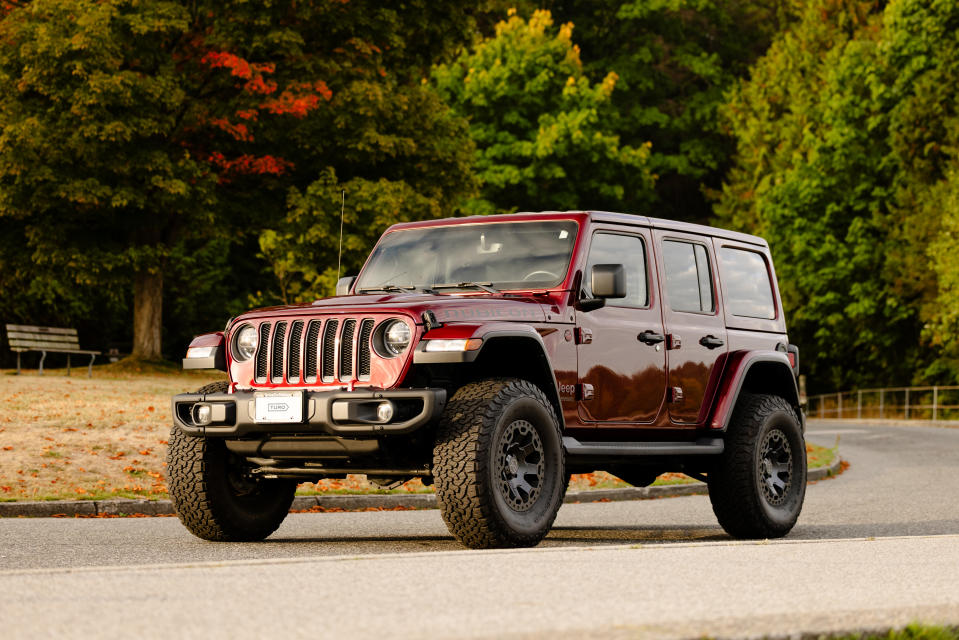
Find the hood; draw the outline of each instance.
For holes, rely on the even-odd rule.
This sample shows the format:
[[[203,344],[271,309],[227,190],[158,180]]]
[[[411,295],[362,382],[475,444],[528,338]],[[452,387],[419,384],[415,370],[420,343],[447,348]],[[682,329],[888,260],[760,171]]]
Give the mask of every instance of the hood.
[[[238,316],[235,321],[268,317],[324,315],[336,314],[355,315],[378,313],[402,313],[413,316],[419,324],[423,312],[431,310],[439,322],[513,321],[522,322],[543,322],[547,319],[546,309],[549,305],[548,300],[531,297],[500,297],[483,294],[463,296],[453,295],[434,295],[419,293],[390,293],[343,296],[323,299],[310,303],[254,309]]]

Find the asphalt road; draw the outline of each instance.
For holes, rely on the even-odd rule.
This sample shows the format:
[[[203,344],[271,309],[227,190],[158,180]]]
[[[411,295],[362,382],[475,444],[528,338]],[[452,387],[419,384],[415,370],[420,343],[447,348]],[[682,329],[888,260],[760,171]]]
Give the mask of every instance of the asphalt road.
[[[916,620],[959,625],[959,429],[811,424],[808,439],[829,446],[840,436],[842,454],[852,465],[844,475],[809,486],[803,513],[793,533],[783,541],[748,543],[732,541],[718,526],[704,495],[648,501],[564,505],[549,538],[534,550],[465,552],[450,538],[437,511],[311,514],[292,515],[265,544],[218,544],[196,540],[173,518],[88,520],[0,519],[0,628],[5,638],[48,636],[367,637],[482,637],[503,636],[634,637],[763,636],[900,625]]]

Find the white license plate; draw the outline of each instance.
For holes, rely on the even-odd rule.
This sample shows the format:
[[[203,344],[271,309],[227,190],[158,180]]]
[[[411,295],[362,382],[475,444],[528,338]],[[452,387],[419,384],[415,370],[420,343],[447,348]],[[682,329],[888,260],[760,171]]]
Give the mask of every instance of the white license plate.
[[[259,423],[297,423],[303,421],[303,395],[301,390],[293,392],[257,392],[254,396],[254,422]]]

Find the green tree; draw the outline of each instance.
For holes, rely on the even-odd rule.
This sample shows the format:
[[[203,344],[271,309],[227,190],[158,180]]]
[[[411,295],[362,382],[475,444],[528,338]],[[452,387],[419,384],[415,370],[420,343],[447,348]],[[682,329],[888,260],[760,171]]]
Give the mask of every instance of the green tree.
[[[571,23],[555,29],[549,11],[536,11],[528,21],[514,15],[496,25],[496,36],[477,44],[449,65],[439,65],[432,74],[436,87],[457,113],[470,119],[470,133],[476,145],[476,172],[481,184],[482,196],[465,204],[466,211],[473,213],[524,210],[594,208],[619,208],[627,197],[634,203],[648,202],[652,194],[653,180],[648,168],[649,145],[625,146],[608,124],[612,111],[610,101],[618,75],[609,71],[599,83],[592,83],[584,72],[578,48],[573,42]]]
[[[704,222],[711,216],[711,200],[730,166],[735,145],[729,131],[717,114],[729,89],[766,50],[773,36],[792,18],[799,3],[776,0],[599,0],[547,0],[511,2],[490,1],[490,14],[516,5],[519,15],[529,17],[536,8],[548,9],[557,23],[574,23],[584,74],[597,83],[611,70],[617,74],[616,88],[605,111],[603,127],[617,134],[622,145],[636,147],[651,144],[648,168],[656,176],[654,212],[656,216]],[[650,210],[646,189],[628,189],[614,208],[625,210]]]
[[[882,7],[870,2],[819,0],[805,8],[800,21],[781,35],[734,94],[725,114],[738,138],[737,162],[716,211],[721,223],[762,234],[769,239],[776,259],[791,335],[804,349],[806,368],[817,388],[956,380],[956,353],[947,349],[956,328],[951,295],[956,244],[951,239],[956,201],[955,154],[959,137],[955,108],[959,63],[955,31],[959,10],[952,3],[905,0]]]
[[[886,152],[881,102],[885,84],[880,68],[877,40],[878,20],[873,4],[818,0],[806,6],[799,21],[780,35],[734,94],[726,113],[738,138],[737,163],[717,209],[720,224],[761,234],[769,240],[776,263],[791,339],[803,348],[804,366],[814,389],[832,389],[854,383],[887,382],[909,375],[915,326],[907,307],[896,304],[883,277],[888,211],[882,206],[891,196],[892,173],[882,162]]]
[[[886,275],[896,296],[912,302],[922,326],[922,336],[926,350],[915,378],[927,382],[954,383],[959,380],[959,349],[956,338],[959,334],[959,290],[957,286],[959,243],[956,233],[959,220],[959,35],[959,6],[951,2],[905,0],[888,5],[883,20],[883,63],[889,80],[890,110],[888,163],[896,169],[896,193],[891,217],[889,258]]]

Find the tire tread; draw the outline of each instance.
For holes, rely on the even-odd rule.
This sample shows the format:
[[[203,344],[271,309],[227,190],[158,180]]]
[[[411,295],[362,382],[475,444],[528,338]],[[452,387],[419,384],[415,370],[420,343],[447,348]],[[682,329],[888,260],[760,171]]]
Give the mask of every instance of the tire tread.
[[[492,446],[496,421],[511,401],[519,397],[532,398],[548,411],[561,442],[561,435],[553,407],[544,394],[537,386],[525,380],[506,378],[495,378],[467,384],[454,394],[447,406],[439,426],[434,449],[434,474],[437,499],[443,518],[454,537],[466,546],[474,549],[535,546],[547,534],[555,518],[556,508],[542,527],[532,533],[524,534],[511,530],[497,515],[491,490],[486,490],[484,479],[489,477],[489,456],[485,454]],[[565,492],[565,483],[560,481],[560,503]],[[559,478],[566,478],[561,468]]]

